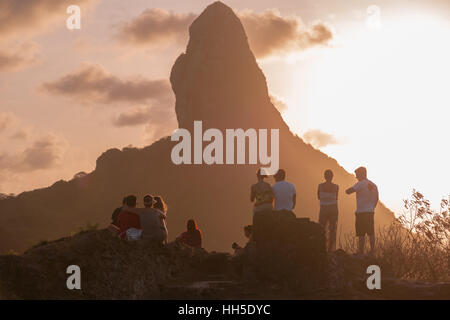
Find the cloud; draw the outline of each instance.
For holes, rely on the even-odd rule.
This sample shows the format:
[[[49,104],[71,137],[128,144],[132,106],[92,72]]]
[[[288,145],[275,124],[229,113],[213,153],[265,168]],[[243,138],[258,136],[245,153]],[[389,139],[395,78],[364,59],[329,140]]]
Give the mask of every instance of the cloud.
[[[120,113],[117,118],[113,120],[113,124],[118,127],[142,125],[148,123],[152,117],[152,112],[150,107],[139,107],[131,109],[125,112]]]
[[[15,37],[27,35],[32,35],[46,30],[48,26],[60,18],[62,23],[60,25],[65,27],[64,20],[69,16],[66,12],[67,6],[74,4],[79,5],[83,10],[86,5],[91,5],[96,0],[77,0],[75,4],[73,0],[0,0],[0,38]]]
[[[28,137],[31,129],[24,126],[21,120],[15,114],[8,112],[0,112],[0,133],[5,132],[9,132],[9,139],[18,140],[26,140]],[[11,134],[14,130],[15,132]]]
[[[36,140],[29,146],[24,149],[23,151],[16,154],[12,154],[4,153],[0,154],[0,166],[3,170],[7,170],[13,172],[28,172],[43,169],[48,169],[53,167],[58,164],[64,152],[65,147],[62,141],[51,135],[47,135]]]
[[[333,33],[330,27],[322,22],[315,22],[312,26],[308,27],[303,24],[299,18],[295,17],[282,17],[279,12],[273,10],[267,10],[262,13],[257,13],[250,11],[243,11],[239,16],[248,36],[250,46],[255,55],[260,58],[279,53],[283,53],[289,51],[301,51],[316,46],[327,46],[333,38]]]
[[[238,14],[247,33],[250,45],[255,55],[260,58],[289,51],[300,51],[316,46],[327,46],[334,36],[331,28],[322,22],[317,22],[309,27],[305,26],[298,17],[284,17],[274,10],[267,10],[261,13],[246,10]],[[197,15],[193,13],[180,14],[162,9],[147,9],[138,16],[120,27],[117,37],[121,42],[134,45],[150,45],[173,41],[180,43],[186,41],[188,28]]]
[[[135,107],[121,113],[113,120],[113,124],[118,127],[137,126],[145,125],[144,132],[144,139],[149,143],[157,139],[170,134],[177,128],[176,116],[174,110],[170,107],[172,104],[159,103],[151,106],[139,107]]]
[[[327,45],[333,38],[333,33],[331,29],[328,25],[323,22],[318,21],[314,23],[309,29],[300,33],[299,39],[301,47],[306,48],[314,46],[323,45]]]
[[[140,15],[128,22],[123,24],[119,29],[117,36],[118,39],[125,43],[137,45],[151,45],[174,40],[186,40],[188,28],[197,15],[193,13],[181,14],[183,13],[175,13],[164,9],[154,8],[143,11]]]
[[[3,112],[1,113],[0,114],[0,132],[4,131],[8,128],[15,122],[15,118],[12,114],[4,112]]]
[[[312,129],[307,131],[306,131],[303,136],[304,140],[312,145],[317,148],[321,148],[329,145],[338,144],[340,143],[333,135],[322,131],[318,129]]]
[[[30,147],[26,148],[22,154],[22,161],[18,163],[20,168],[25,171],[29,171],[39,169],[44,169],[52,167],[61,157],[60,148],[58,144],[55,139],[51,137],[46,137],[48,138],[43,138],[34,142]]]
[[[173,131],[177,129],[177,124],[176,117],[174,116],[172,117],[167,119],[165,123],[159,122],[152,122],[146,125],[145,127],[144,134],[144,138],[147,143],[151,143],[158,139],[166,136],[170,136],[173,132]]]
[[[149,80],[138,76],[128,79],[122,79],[107,72],[102,66],[94,64],[85,64],[78,70],[72,73],[66,75],[56,81],[44,83],[41,88],[45,91],[54,94],[67,96],[83,103],[94,102],[108,104],[108,103],[129,102],[145,102],[151,100],[157,100],[161,101],[170,99],[173,95],[168,81],[160,79],[156,80]]]
[[[9,130],[9,131],[13,129],[18,127],[20,121],[16,115],[12,113],[8,112],[0,112],[0,133]]]
[[[24,129],[20,129],[10,136],[10,139],[17,140],[26,140],[28,137],[28,131]]]
[[[152,123],[157,123],[164,122],[168,118],[175,117],[175,114],[171,105],[159,104],[152,106],[136,107],[124,112],[120,113],[117,118],[113,119],[113,124],[118,127],[131,126],[135,126]]]
[[[273,105],[277,108],[279,112],[283,112],[283,111],[287,110],[288,107],[285,101],[281,98],[273,94],[270,94],[270,99]]]
[[[13,51],[0,51],[0,72],[11,71],[18,70],[33,64],[38,60],[37,47],[34,43],[25,43],[19,48]]]
[[[175,113],[172,107],[173,104],[158,103],[151,106],[147,106],[135,107],[121,113],[113,120],[113,124],[118,127],[144,126],[144,139],[146,143],[151,143],[160,138],[166,136],[171,135],[173,131],[177,128],[177,122]]]

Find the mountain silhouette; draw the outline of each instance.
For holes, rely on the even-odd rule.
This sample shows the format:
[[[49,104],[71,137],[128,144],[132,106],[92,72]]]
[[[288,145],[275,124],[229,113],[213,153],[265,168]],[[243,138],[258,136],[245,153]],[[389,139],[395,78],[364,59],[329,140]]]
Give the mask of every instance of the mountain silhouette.
[[[166,137],[142,149],[130,148],[106,150],[97,160],[95,171],[68,181],[58,181],[50,187],[23,193],[14,198],[8,198],[0,201],[0,251],[14,250],[21,251],[42,240],[50,240],[65,236],[88,222],[105,226],[109,223],[113,209],[120,205],[121,199],[128,194],[136,194],[141,205],[144,194],[162,195],[168,205],[168,215],[169,241],[185,230],[185,220],[195,218],[203,232],[205,249],[229,251],[232,241],[244,241],[243,226],[252,223],[252,205],[249,200],[250,186],[256,179],[255,175],[258,165],[190,165],[186,164],[176,165],[171,161],[171,150],[176,143]],[[296,216],[318,220],[317,184],[323,181],[323,171],[328,168],[334,171],[334,182],[341,186],[338,234],[354,231],[355,198],[344,194],[343,190],[355,183],[356,179],[338,164],[336,160],[317,150],[292,133],[270,100],[266,80],[248,44],[244,29],[239,19],[230,8],[218,1],[206,8],[189,28],[190,37],[186,52],[180,55],[173,66],[170,78],[176,101],[175,108],[179,127],[191,129],[195,120],[203,121],[203,130],[208,128],[279,129],[280,165],[287,173],[286,179],[296,185],[297,195]],[[386,225],[392,221],[395,215],[382,204],[378,205],[375,215],[376,226]]]

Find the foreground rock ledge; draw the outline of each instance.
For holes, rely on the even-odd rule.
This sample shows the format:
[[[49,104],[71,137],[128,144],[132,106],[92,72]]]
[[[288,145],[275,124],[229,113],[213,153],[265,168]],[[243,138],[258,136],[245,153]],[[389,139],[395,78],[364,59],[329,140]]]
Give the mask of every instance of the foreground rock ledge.
[[[358,259],[340,250],[328,257],[327,281],[320,286],[305,288],[301,286],[290,286],[272,279],[264,281],[252,278],[237,272],[236,263],[229,254],[196,250],[172,243],[166,248],[155,248],[141,242],[128,242],[117,239],[106,230],[85,232],[49,243],[42,244],[21,255],[0,255],[0,299],[7,299],[450,299],[450,284],[446,283],[431,284],[409,282],[387,277],[382,280],[382,290],[369,291],[365,286],[365,277],[362,272],[368,264],[375,263],[369,259]],[[66,285],[66,267],[73,264],[79,265],[82,271],[81,290],[67,290]]]

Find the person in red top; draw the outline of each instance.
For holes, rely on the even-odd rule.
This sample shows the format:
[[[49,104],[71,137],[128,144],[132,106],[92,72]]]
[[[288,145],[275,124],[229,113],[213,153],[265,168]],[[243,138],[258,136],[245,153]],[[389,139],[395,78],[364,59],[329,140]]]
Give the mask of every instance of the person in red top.
[[[185,244],[193,247],[200,248],[202,247],[202,233],[200,229],[199,230],[196,223],[194,219],[189,219],[187,222],[187,231],[181,234],[176,240]]]
[[[135,208],[137,199],[135,195],[130,195],[126,197],[125,204],[122,209],[117,218],[117,222],[119,227],[120,233],[120,238],[125,238],[126,232],[129,228],[135,228],[140,230],[142,229],[140,221],[140,218],[138,214],[127,210],[127,208]]]

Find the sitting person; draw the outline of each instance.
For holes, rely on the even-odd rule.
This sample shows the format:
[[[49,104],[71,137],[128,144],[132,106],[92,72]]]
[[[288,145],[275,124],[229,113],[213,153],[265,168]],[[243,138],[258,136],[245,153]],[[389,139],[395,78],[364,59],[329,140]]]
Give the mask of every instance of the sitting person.
[[[139,215],[132,210],[136,207],[136,196],[130,195],[126,197],[125,204],[122,209],[122,211],[118,214],[117,221],[119,228],[119,232],[120,232],[119,236],[124,239],[128,239],[135,238],[139,232],[135,232],[142,230],[141,226],[140,219]],[[127,237],[127,232],[130,231],[131,237]]]
[[[244,231],[245,237],[249,240],[244,247],[239,246],[237,243],[233,243],[232,248],[234,249],[234,253],[232,257],[231,264],[233,271],[237,274],[241,276],[245,276],[246,280],[254,281],[256,279],[255,275],[257,271],[258,260],[258,256],[256,254],[255,241],[253,238],[253,225],[249,225],[244,227]]]
[[[260,212],[267,211],[272,211],[273,207],[272,205],[273,199],[273,195],[272,188],[270,184],[264,181],[266,176],[262,169],[258,169],[256,174],[258,181],[257,183],[252,185],[251,188],[250,201],[254,203],[253,213],[255,214]]]
[[[118,216],[122,210],[123,207],[126,203],[126,197],[124,197],[122,201],[122,206],[119,207],[114,210],[111,217],[112,221],[111,224],[114,226],[119,227],[117,220]]]
[[[253,231],[254,234],[257,234],[258,222],[267,212],[272,212],[273,207],[272,204],[274,195],[270,184],[264,181],[266,175],[263,168],[258,169],[256,174],[258,181],[257,183],[251,186],[250,201],[254,202],[253,215],[253,220],[252,222],[255,227]]]
[[[245,246],[246,247],[242,247],[235,243],[232,244],[232,248],[234,251],[234,255],[237,256],[238,256],[244,253],[244,250],[253,242],[252,235],[252,225],[248,225],[244,227],[244,231],[245,237],[249,239],[249,240]]]
[[[167,230],[165,220],[166,217],[164,212],[159,209],[154,207],[156,203],[153,196],[148,194],[143,197],[144,208],[133,208],[128,210],[138,215],[140,219],[140,224],[142,228],[142,239],[158,243],[159,244],[167,243]]]
[[[154,208],[159,210],[165,214],[166,214],[167,210],[167,207],[161,196],[156,196],[154,197],[154,201],[153,208]]]
[[[274,197],[274,210],[280,213],[284,213],[294,217],[296,215],[292,212],[296,205],[296,190],[293,184],[285,181],[286,173],[284,169],[279,169],[277,173],[274,176],[276,183],[272,186],[272,190]]]
[[[202,246],[202,233],[200,229],[199,230],[196,223],[194,219],[189,219],[187,222],[187,231],[181,234],[176,240],[176,241],[181,242],[192,247],[199,248],[203,247]]]
[[[159,244],[167,243],[167,230],[165,221],[166,217],[165,213],[161,210],[155,207],[156,203],[152,195],[146,195],[144,198],[144,208],[139,209],[141,225],[143,230],[142,235],[142,239],[152,241]],[[159,200],[162,201],[162,199]]]
[[[153,208],[154,208],[164,214],[164,218],[161,222],[166,232],[166,240],[163,242],[167,243],[167,239],[168,233],[166,222],[167,214],[167,206],[165,202],[163,200],[161,196],[156,196],[154,197],[154,201]]]

